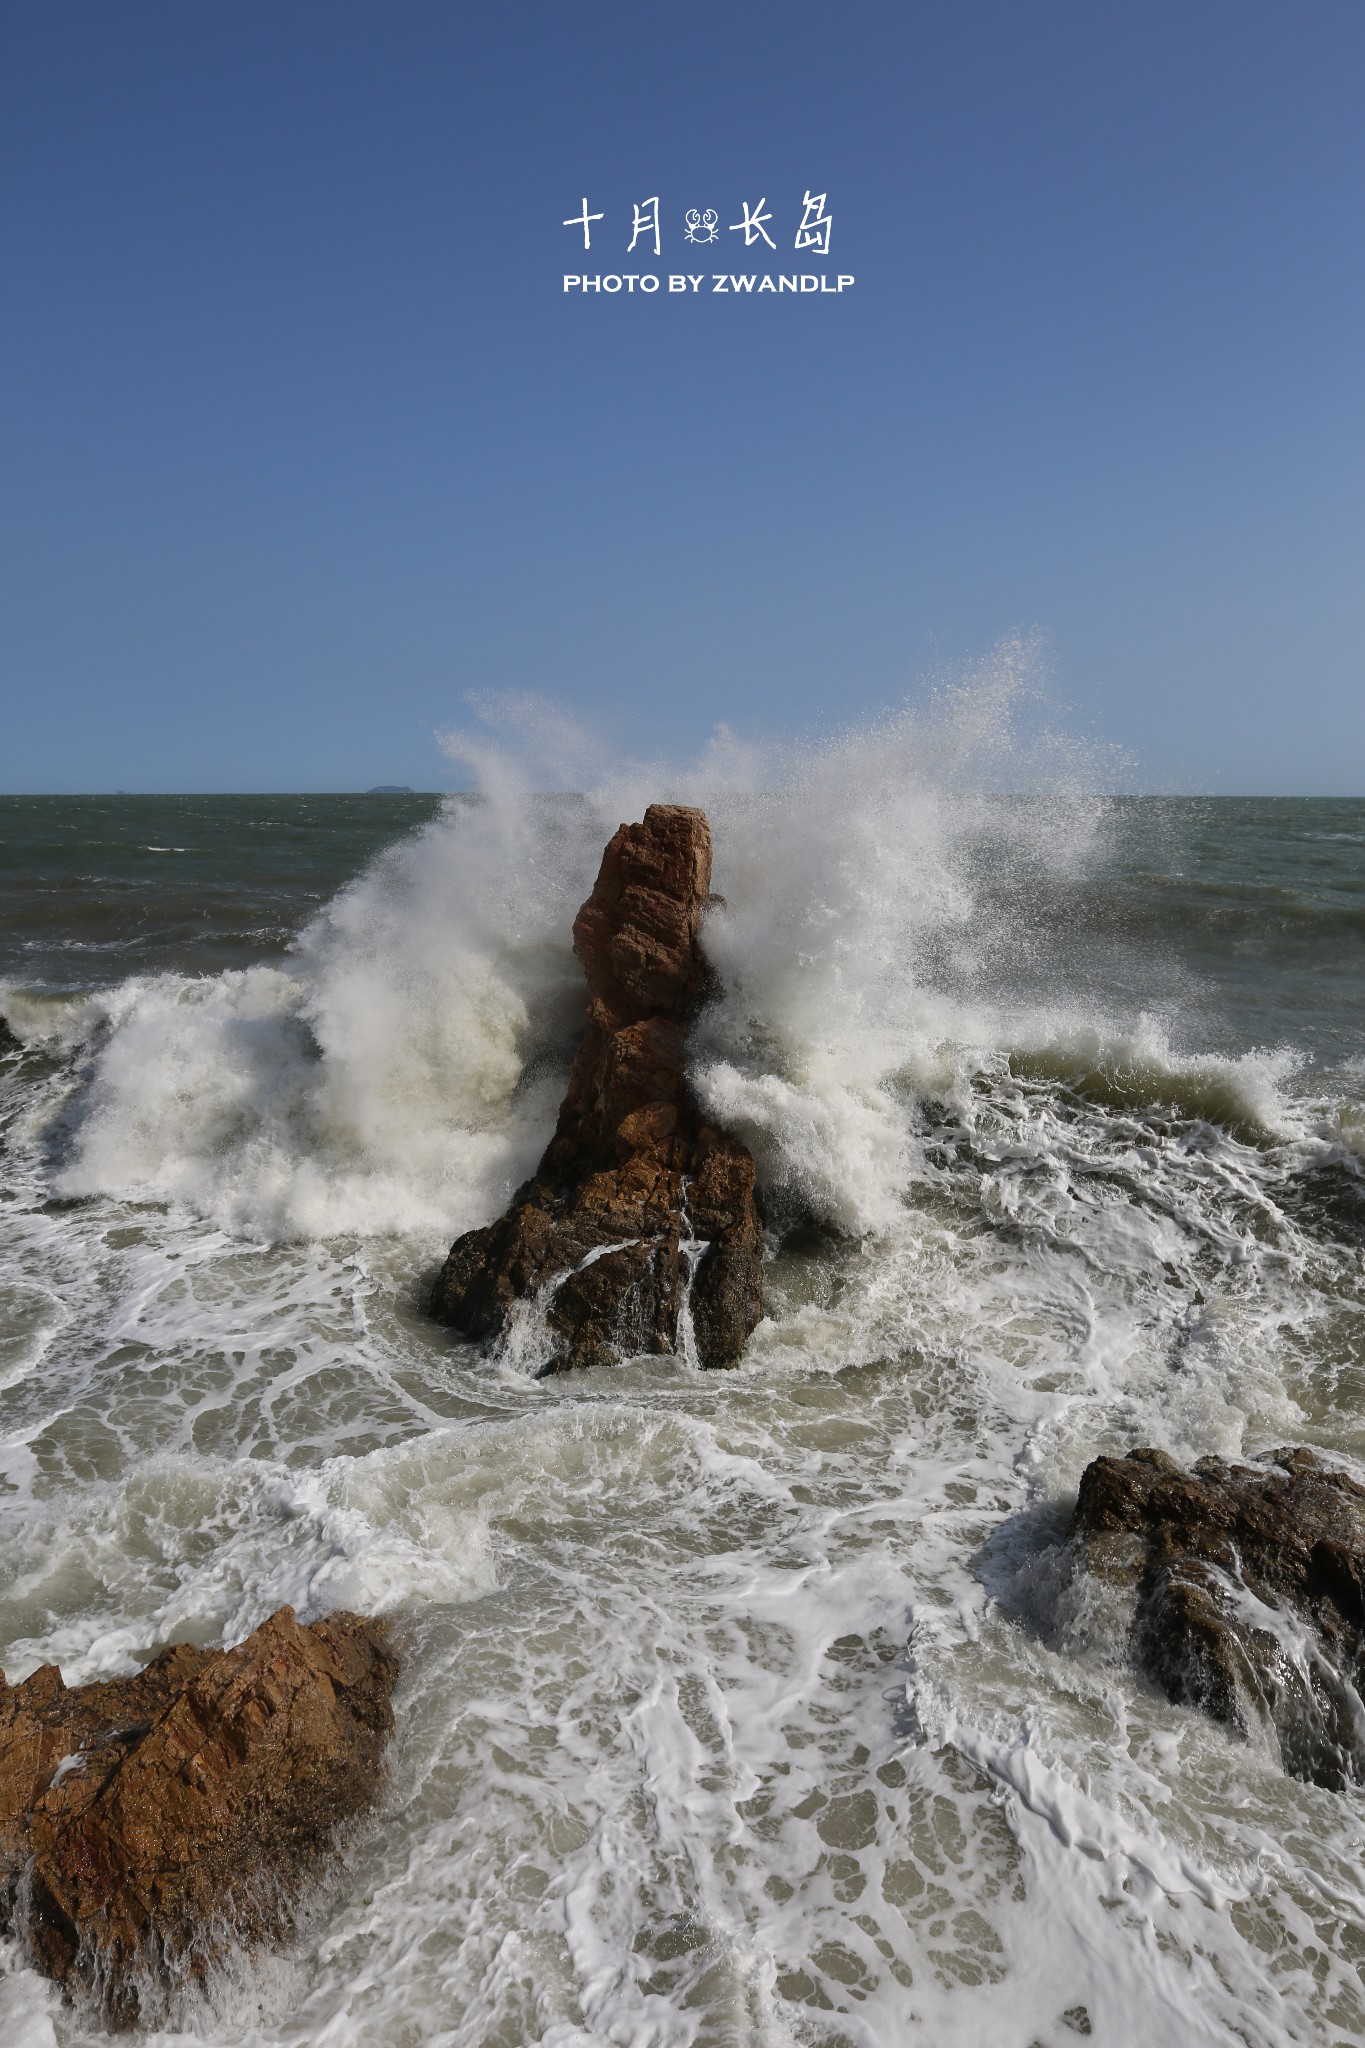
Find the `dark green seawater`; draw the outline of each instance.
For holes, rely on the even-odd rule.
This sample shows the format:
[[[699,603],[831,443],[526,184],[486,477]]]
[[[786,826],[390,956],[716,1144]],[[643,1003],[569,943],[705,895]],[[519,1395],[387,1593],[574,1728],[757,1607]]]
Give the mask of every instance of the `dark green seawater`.
[[[0,976],[48,992],[101,985],[130,973],[167,970],[198,974],[247,964],[280,952],[318,908],[386,846],[435,817],[442,799],[432,795],[0,797]]]

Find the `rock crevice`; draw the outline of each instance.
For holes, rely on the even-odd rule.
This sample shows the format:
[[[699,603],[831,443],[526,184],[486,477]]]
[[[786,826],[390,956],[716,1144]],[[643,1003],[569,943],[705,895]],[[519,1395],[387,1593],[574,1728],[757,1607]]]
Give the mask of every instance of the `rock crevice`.
[[[710,897],[712,837],[705,813],[683,806],[652,805],[641,823],[623,825],[608,844],[594,889],[576,917],[572,936],[588,988],[587,1030],[575,1058],[556,1130],[534,1177],[517,1191],[504,1217],[456,1240],[437,1280],[431,1308],[437,1319],[476,1339],[502,1334],[518,1303],[542,1300],[551,1347],[543,1371],[610,1362],[635,1353],[694,1352],[701,1366],[733,1365],[762,1311],[762,1225],[752,1157],[741,1143],[704,1121],[685,1081],[686,1029],[709,984],[699,931]]]

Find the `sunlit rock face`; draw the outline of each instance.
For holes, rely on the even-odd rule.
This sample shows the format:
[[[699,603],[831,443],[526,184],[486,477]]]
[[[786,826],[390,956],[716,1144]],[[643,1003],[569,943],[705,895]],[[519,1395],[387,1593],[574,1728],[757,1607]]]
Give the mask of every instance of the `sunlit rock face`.
[[[684,1033],[707,985],[699,932],[710,895],[712,844],[708,819],[696,808],[654,804],[639,824],[621,826],[606,848],[595,887],[574,922],[574,948],[588,979],[588,1019],[554,1135],[536,1172],[498,1222],[457,1239],[436,1283],[432,1313],[471,1338],[502,1334],[518,1302],[538,1305],[549,1337],[544,1371],[611,1362],[638,1353],[679,1353],[706,1367],[732,1365],[762,1312],[762,1226],[752,1156],[737,1140],[702,1121],[684,1076]]]
[[[372,1802],[393,1721],[389,1702],[397,1666],[384,1622],[339,1612],[306,1627],[285,1606],[233,1650],[169,1647],[136,1676],[66,1687],[56,1666],[45,1666],[17,1686],[0,1685],[0,1920],[18,1936],[28,1957],[75,1999],[96,2006],[114,2027],[160,2024],[173,1997],[233,1950],[287,1937],[300,1894],[334,1845],[338,1827]]]

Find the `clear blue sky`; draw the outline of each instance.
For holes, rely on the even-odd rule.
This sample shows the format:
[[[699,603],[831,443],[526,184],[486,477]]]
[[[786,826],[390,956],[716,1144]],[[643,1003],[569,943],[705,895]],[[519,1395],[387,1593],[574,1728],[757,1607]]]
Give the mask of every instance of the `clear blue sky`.
[[[1041,627],[1078,727],[1131,750],[1135,786],[1365,794],[1365,5],[1356,0],[916,0],[896,4],[462,5],[455,0],[10,0],[0,30],[0,159],[4,185],[0,787],[11,790],[440,787],[455,778],[431,741],[476,690],[537,690],[603,721],[633,750],[691,752],[718,719],[755,734],[836,725],[981,652],[1009,629]],[[561,273],[584,267],[580,236],[560,225],[586,195],[599,211],[591,269],[854,273],[845,296],[566,298]],[[766,194],[780,255],[742,263],[727,224]],[[795,257],[789,247],[805,189],[828,192],[830,257]],[[663,256],[625,255],[630,205],[661,194]],[[684,209],[718,209],[724,248],[684,249]]]

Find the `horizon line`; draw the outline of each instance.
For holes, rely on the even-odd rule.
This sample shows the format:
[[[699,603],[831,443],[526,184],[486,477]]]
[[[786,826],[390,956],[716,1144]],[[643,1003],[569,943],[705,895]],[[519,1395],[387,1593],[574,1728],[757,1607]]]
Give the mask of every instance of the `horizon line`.
[[[57,801],[291,798],[332,797],[485,797],[485,792],[468,786],[431,789],[394,785],[365,788],[308,788],[96,790],[38,790],[0,791],[0,802]],[[1365,802],[1365,792],[1280,790],[1276,791],[1187,789],[1180,790],[1146,789],[1052,791],[1045,789],[974,792],[1015,796],[1068,796],[1171,801]],[[587,791],[540,789],[528,792],[537,797],[585,797]]]

